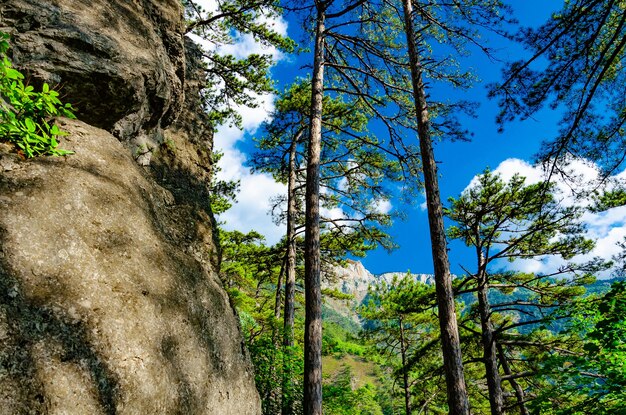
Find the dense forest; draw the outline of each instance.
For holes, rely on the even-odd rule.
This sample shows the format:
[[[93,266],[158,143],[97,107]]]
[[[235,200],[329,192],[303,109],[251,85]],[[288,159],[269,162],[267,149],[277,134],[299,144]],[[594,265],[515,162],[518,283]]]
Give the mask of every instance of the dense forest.
[[[621,166],[624,155],[624,58],[626,9],[623,2],[569,1],[541,27],[517,28],[506,2],[332,1],[294,3],[269,1],[252,2],[224,1],[208,12],[195,2],[186,3],[190,31],[214,43],[227,42],[242,32],[287,54],[302,53],[310,59],[290,86],[278,91],[274,111],[257,134],[257,149],[248,162],[255,171],[267,173],[286,186],[286,193],[272,202],[274,219],[285,226],[283,241],[268,247],[259,232],[222,231],[221,277],[240,315],[242,327],[254,364],[265,414],[361,414],[474,413],[617,414],[626,412],[625,283],[594,284],[596,274],[611,269],[620,276],[620,257],[611,263],[597,258],[575,262],[595,247],[581,220],[586,210],[600,211],[624,204],[624,191],[616,184],[600,186],[567,199],[554,183],[575,157],[597,162],[607,179]],[[433,101],[431,91],[438,88],[469,89],[475,79],[471,69],[462,67],[466,53],[497,54],[483,39],[501,35],[521,43],[526,52],[506,65],[501,78],[491,80],[490,93],[500,104],[499,124],[530,118],[544,106],[564,106],[559,134],[544,144],[538,158],[548,172],[541,183],[530,183],[518,175],[507,181],[487,169],[457,198],[441,201],[433,142],[469,139],[458,118],[473,111],[470,101]],[[435,284],[424,284],[408,276],[373,283],[351,319],[336,313],[330,303],[350,302],[350,294],[337,289],[335,270],[349,258],[359,257],[380,246],[393,250],[394,242],[387,232],[392,218],[377,206],[398,196],[410,201],[420,191],[426,195]],[[207,108],[216,123],[241,122],[240,106],[254,104],[255,96],[272,90],[270,56],[252,55],[243,60],[207,50]],[[474,265],[466,264],[464,275],[450,276],[447,240],[459,240],[475,251]],[[516,272],[498,262],[559,256],[564,262],[556,271]],[[263,22],[285,15],[301,25],[298,44]],[[237,184],[215,181],[216,213],[226,209],[236,195]],[[340,218],[325,214],[334,207],[343,210]]]
[[[219,276],[237,313],[251,359],[264,414],[304,415],[489,414],[626,414],[626,239],[612,258],[591,256],[596,243],[584,224],[584,216],[626,206],[626,185],[614,177],[625,168],[626,149],[626,2],[618,0],[576,0],[559,2],[559,10],[539,26],[526,27],[517,22],[509,1],[321,0],[295,2],[272,0],[184,1],[186,33],[201,45],[206,83],[200,98],[214,132],[223,125],[244,126],[246,109],[259,106],[264,95],[274,94],[273,112],[254,134],[255,149],[249,152],[248,167],[281,183],[286,191],[271,201],[273,220],[285,229],[281,241],[270,245],[259,231],[245,232],[219,224]],[[545,109],[558,115],[555,135],[542,143],[534,161],[546,173],[539,182],[516,174],[508,179],[486,167],[461,194],[442,201],[437,143],[472,140],[462,121],[476,112],[476,104],[465,99],[478,78],[465,59],[475,53],[503,63],[500,78],[485,80],[490,98],[499,105],[498,127],[529,120]],[[426,284],[409,273],[388,278],[373,278],[364,298],[355,302],[354,293],[341,289],[345,265],[375,249],[393,250],[397,246],[388,229],[402,219],[381,208],[388,201],[415,206],[421,194],[425,200],[434,273]],[[26,87],[6,55],[11,39],[0,38],[2,84],[3,114],[14,114],[10,109],[33,112],[22,121],[17,114],[0,128],[2,135],[11,137],[28,157],[40,154],[64,155],[55,138],[64,133],[44,120],[53,115],[74,116],[45,84],[42,94]],[[218,162],[222,154],[214,152],[211,210],[219,217],[236,203],[239,183],[221,179]],[[276,52],[304,63],[279,89],[272,72]],[[598,167],[598,178],[590,187],[578,184],[570,166],[579,159]],[[461,274],[451,275],[450,262],[459,262],[447,248],[455,240],[472,253]],[[520,51],[517,57],[502,58],[487,40],[494,36],[507,40]],[[261,46],[261,52],[240,56],[228,48],[247,35]],[[528,272],[513,266],[529,259],[560,265]],[[286,19],[296,36],[289,36],[275,24]],[[439,89],[458,99],[437,99]]]
[[[309,53],[310,60],[290,85],[277,92],[275,110],[257,134],[257,150],[249,162],[255,171],[268,173],[286,186],[286,193],[274,201],[273,218],[286,226],[282,242],[266,247],[261,234],[222,231],[222,277],[238,310],[256,370],[257,384],[266,414],[331,414],[492,413],[617,414],[626,411],[623,389],[626,376],[624,309],[626,302],[624,282],[594,285],[595,275],[608,269],[620,276],[620,258],[574,261],[594,249],[581,218],[587,210],[601,211],[624,204],[624,191],[617,185],[603,185],[566,199],[555,182],[575,157],[597,162],[606,178],[622,166],[624,155],[624,58],[626,9],[623,2],[576,1],[567,3],[539,28],[517,28],[506,2],[325,1],[300,4],[227,1],[208,13],[191,1],[187,5],[191,27],[198,35],[221,41],[235,32],[248,34],[287,53]],[[521,43],[527,52],[505,66],[501,78],[492,80],[490,95],[500,103],[499,124],[530,118],[544,106],[563,107],[559,134],[544,144],[538,158],[546,170],[545,180],[531,184],[518,174],[508,181],[487,169],[457,198],[441,201],[433,141],[469,139],[458,117],[473,110],[471,102],[431,101],[431,90],[439,88],[468,89],[474,83],[472,69],[462,67],[466,53],[496,54],[483,39],[501,35]],[[425,192],[433,259],[434,284],[428,285],[407,276],[372,284],[366,300],[355,311],[358,319],[333,318],[333,310],[323,298],[348,302],[350,295],[333,288],[334,268],[379,246],[392,249],[394,243],[387,232],[392,217],[378,209],[380,202],[399,197],[409,199],[418,192]],[[256,54],[242,61],[212,53],[207,60],[208,81],[221,95],[212,94],[208,109],[216,114],[216,123],[237,115],[233,108],[272,88],[268,75],[271,62]],[[560,257],[564,264],[557,269],[524,274],[502,266],[501,260]],[[464,275],[451,278],[447,240],[459,240],[476,252]],[[301,24],[302,37],[297,44],[260,22],[276,15],[287,15]],[[345,212],[340,219],[323,214],[334,207]],[[233,196],[237,184],[215,184]]]

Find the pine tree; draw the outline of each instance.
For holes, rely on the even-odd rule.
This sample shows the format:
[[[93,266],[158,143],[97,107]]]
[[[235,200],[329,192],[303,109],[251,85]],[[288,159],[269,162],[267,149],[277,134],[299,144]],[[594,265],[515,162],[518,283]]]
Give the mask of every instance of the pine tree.
[[[519,336],[519,330],[528,327],[549,326],[555,318],[562,318],[563,307],[584,292],[583,284],[593,281],[592,273],[604,265],[595,261],[583,264],[567,263],[556,270],[538,274],[497,271],[498,260],[514,261],[553,257],[569,260],[576,255],[588,253],[593,247],[593,242],[583,237],[584,227],[580,222],[581,208],[566,206],[555,196],[555,185],[546,183],[526,185],[523,177],[515,176],[506,184],[497,175],[487,171],[478,177],[477,182],[457,199],[450,199],[451,207],[446,214],[457,223],[448,230],[450,239],[460,239],[475,250],[477,266],[460,285],[462,291],[475,293],[477,300],[476,308],[481,332],[484,364],[492,414],[499,415],[505,413],[505,401],[502,386],[502,379],[510,380],[515,392],[519,395],[515,382],[524,377],[509,373],[501,376],[500,367],[508,372],[506,353],[502,346],[514,347],[541,343],[540,335]],[[524,414],[523,397],[518,396],[518,405]]]
[[[440,199],[437,168],[432,143],[433,131],[427,98],[427,89],[424,77],[429,75],[422,51],[432,45],[428,41],[428,36],[434,33],[446,40],[458,50],[468,41],[480,46],[475,39],[476,32],[472,25],[486,23],[497,26],[503,19],[497,14],[501,4],[497,1],[487,1],[469,5],[458,3],[450,5],[439,5],[409,0],[403,0],[402,9],[412,90],[412,101],[416,118],[426,197],[438,306],[450,414],[469,414],[470,410],[463,370],[463,365],[456,317],[443,219],[442,203]],[[448,79],[457,86],[463,86],[465,81],[462,76],[451,75]],[[434,79],[446,77],[446,73],[435,68]],[[415,26],[416,19],[421,26]]]
[[[437,172],[430,133],[428,108],[420,61],[415,40],[413,21],[413,6],[411,0],[403,0],[403,7],[414,100],[418,123],[418,131],[422,161],[429,223],[432,253],[437,291],[438,307],[440,318],[440,326],[450,410],[450,414],[469,414],[469,402],[467,396],[458,330],[456,318],[443,220],[442,204],[440,199]]]
[[[553,171],[563,172],[563,165],[575,158],[584,158],[597,162],[607,175],[622,165],[626,154],[626,71],[624,67],[626,56],[626,8],[622,0],[576,0],[564,2],[562,8],[540,27],[523,29],[516,37],[531,53],[530,58],[513,62],[505,68],[502,82],[492,87],[492,96],[499,98],[499,105],[502,111],[497,120],[503,124],[516,119],[527,119],[545,106],[564,108],[559,135],[546,142],[541,154],[543,161],[552,160]]]
[[[390,195],[383,184],[385,180],[399,182],[402,176],[396,161],[390,160],[375,145],[375,139],[366,133],[367,113],[354,102],[344,102],[343,97],[325,97],[324,106],[320,176],[320,202],[327,211],[341,209],[343,217],[320,217],[321,226],[320,245],[322,262],[328,263],[327,271],[344,259],[346,255],[361,256],[367,251],[381,245],[387,248],[392,248],[389,236],[383,230],[390,222],[390,214],[379,211],[378,205]],[[274,211],[277,221],[287,220],[287,261],[286,266],[284,345],[288,346],[290,334],[293,330],[293,290],[295,286],[295,260],[296,238],[303,225],[303,216],[301,209],[306,176],[301,166],[306,163],[306,144],[302,138],[308,133],[307,122],[310,105],[310,83],[302,80],[295,83],[280,95],[271,122],[264,124],[262,136],[258,141],[260,150],[251,158],[250,163],[255,170],[270,173],[278,180],[287,183],[287,209],[280,208],[280,199]]]
[[[429,300],[434,295],[433,288],[412,279],[410,273],[402,278],[395,277],[388,283],[384,281],[369,288],[369,302],[360,309],[360,315],[366,322],[364,336],[377,352],[394,370],[394,375],[398,375],[398,383],[402,385],[402,395],[405,415],[409,415],[413,412],[416,400],[413,396],[414,385],[419,381],[421,390],[419,395],[428,395],[431,389],[426,387],[425,379],[417,377],[417,373],[424,373],[419,370],[414,370],[414,365],[410,364],[411,356],[419,354],[420,360],[426,359],[426,352],[433,343],[437,342],[439,333],[432,310],[435,304]],[[416,309],[415,304],[424,304],[423,309]],[[441,356],[437,355],[437,361]]]
[[[590,296],[576,305],[571,322],[570,331],[580,339],[580,346],[573,354],[566,350],[558,350],[542,362],[542,367],[547,373],[547,384],[551,386],[538,392],[538,399],[532,402],[533,409],[542,413],[561,415],[616,415],[626,412],[626,399],[624,395],[626,384],[626,369],[623,364],[626,360],[626,284],[623,280],[614,283],[609,291],[601,296]]]
[[[439,313],[444,334],[442,341],[446,361],[448,393],[451,414],[467,414],[469,410],[464,384],[460,352],[445,244],[445,237],[441,216],[436,214],[437,209],[441,210],[441,203],[437,200],[436,171],[428,134],[446,133],[451,139],[462,136],[459,126],[450,115],[450,107],[433,105],[429,108],[440,115],[439,122],[431,124],[425,100],[425,85],[416,77],[423,72],[436,81],[449,82],[458,87],[467,86],[472,74],[458,72],[452,60],[423,59],[427,64],[417,67],[418,52],[424,52],[440,39],[460,52],[464,43],[476,43],[476,27],[495,26],[504,19],[497,13],[501,2],[487,0],[467,5],[454,3],[445,5],[405,2],[401,5],[387,0],[375,2],[359,1],[344,3],[329,1],[315,3],[317,28],[314,74],[319,74],[322,66],[330,72],[327,92],[349,94],[361,100],[371,111],[375,119],[387,128],[388,134],[385,148],[403,161],[409,160],[407,172],[411,180],[416,180],[417,172],[414,146],[407,144],[407,131],[417,130],[420,137],[421,156],[425,158],[427,196],[433,232],[434,259],[439,289],[438,294],[441,300]],[[401,41],[403,32],[408,41],[419,39],[420,50],[414,49],[407,60],[406,43]],[[322,116],[320,92],[317,106],[310,113]],[[416,32],[409,23],[418,17],[422,24]],[[456,109],[469,109],[465,104],[451,106]],[[338,19],[324,27],[326,20]],[[415,4],[416,14],[409,10]],[[321,92],[315,88],[315,75],[313,91]]]
[[[276,353],[273,340],[277,324],[272,307],[272,297],[273,283],[282,259],[282,251],[279,246],[269,247],[265,245],[263,236],[254,231],[244,234],[238,231],[221,231],[220,236],[222,254],[219,275],[233,305],[239,316],[246,345],[251,354],[255,369],[257,388],[261,394],[263,414],[275,414],[280,407],[280,395],[283,364],[280,353]],[[293,368],[291,376],[296,376],[297,368]]]
[[[216,2],[216,10],[204,10],[195,0],[183,0],[187,23],[186,32],[197,36],[207,45],[202,52],[205,63],[206,86],[201,95],[203,109],[207,112],[214,127],[229,121],[241,127],[241,116],[238,111],[239,107],[257,107],[257,97],[273,91],[273,85],[269,73],[269,69],[273,63],[271,54],[255,54],[242,58],[220,52],[220,47],[234,43],[237,35],[251,35],[264,46],[272,46],[283,52],[292,52],[295,48],[294,42],[274,29],[268,22],[281,15],[282,10],[276,0],[228,0]]]

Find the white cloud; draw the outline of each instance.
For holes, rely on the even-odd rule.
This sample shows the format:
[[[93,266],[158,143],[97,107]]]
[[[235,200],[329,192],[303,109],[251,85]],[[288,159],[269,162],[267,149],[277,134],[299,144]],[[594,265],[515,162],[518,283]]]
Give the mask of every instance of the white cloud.
[[[261,123],[269,118],[269,114],[274,111],[274,103],[275,95],[271,94],[268,94],[260,96],[257,94],[253,94],[256,98],[258,105],[256,108],[240,107],[238,110],[242,117],[243,129],[253,134],[257,130]]]
[[[322,206],[321,208],[320,206],[320,216],[323,218],[333,220],[345,219],[346,215],[344,211],[340,208],[336,207],[329,209]]]
[[[284,234],[284,229],[278,226],[273,223],[269,214],[271,206],[270,197],[274,195],[287,192],[285,186],[274,181],[270,176],[263,174],[251,174],[248,172],[241,175],[241,185],[236,204],[223,214],[219,216],[219,220],[225,222],[224,227],[229,230],[238,230],[242,232],[246,232],[254,230],[265,236],[266,240],[269,244],[276,244]]]
[[[522,259],[510,264],[507,268],[516,271],[524,273],[536,273],[540,271],[545,270],[546,264],[547,261],[538,259]]]
[[[286,188],[283,184],[277,183],[269,174],[253,173],[244,164],[246,160],[246,155],[236,148],[238,142],[244,139],[246,133],[253,133],[267,116],[268,108],[260,107],[241,111],[244,117],[244,130],[225,126],[219,128],[214,138],[215,144],[215,149],[224,152],[219,164],[221,170],[216,176],[221,180],[240,180],[240,191],[237,196],[237,203],[227,211],[219,216],[218,220],[225,222],[224,227],[229,230],[238,230],[244,232],[254,230],[264,235],[269,245],[278,242],[284,233],[284,229],[274,224],[269,213],[271,206],[270,199],[278,194],[286,194]]]
[[[190,35],[194,40],[200,44],[206,49],[225,55],[232,55],[237,58],[244,58],[252,54],[256,54],[271,55],[275,62],[285,57],[279,50],[274,47],[264,45],[256,41],[251,34],[236,34],[233,43],[216,46],[215,44],[207,41],[195,35]],[[280,16],[275,16],[269,17],[266,15],[261,15],[255,20],[259,23],[264,23],[280,35],[287,36],[288,22]],[[218,4],[216,0],[198,0],[195,2],[204,9],[203,18],[218,11]]]
[[[275,16],[269,17],[264,15],[257,19],[259,22],[264,24],[277,33],[283,36],[287,36],[288,32],[288,24],[286,20],[281,16]]]
[[[263,55],[271,55],[274,61],[280,60],[284,55],[276,48],[263,45],[257,42],[251,34],[242,34],[244,35],[237,36],[234,43],[221,46],[217,49],[218,53],[226,55],[232,55],[238,58],[244,58],[252,54]]]
[[[214,139],[214,149],[223,152],[223,156],[219,163],[221,170],[217,175],[218,180],[240,180],[240,191],[237,197],[237,204],[217,218],[225,223],[223,227],[229,230],[238,230],[244,232],[255,230],[265,236],[267,243],[272,244],[278,242],[284,233],[284,229],[274,224],[269,213],[272,197],[286,192],[285,186],[275,182],[271,176],[266,174],[253,174],[245,165],[246,155],[237,148],[238,143],[246,138],[246,134],[253,134],[274,109],[274,95],[269,94],[257,97],[258,106],[254,108],[240,107],[238,111],[242,117],[242,130],[227,126],[221,126],[216,133]],[[253,36],[245,34],[235,36],[235,43],[218,46],[191,34],[192,39],[208,50],[221,54],[231,54],[238,58],[244,58],[252,54],[270,54],[276,62],[284,57],[276,48],[262,45],[254,40]],[[280,17],[269,19],[262,15],[259,20],[270,25],[279,33],[285,35],[287,31],[287,22]],[[218,8],[216,0],[202,0],[197,2],[209,13],[215,12]]]
[[[544,174],[541,168],[533,166],[526,161],[514,158],[503,161],[494,171],[494,173],[499,174],[504,181],[507,182],[516,174],[526,177],[526,183],[528,184],[540,182],[543,178]],[[478,182],[478,178],[474,177],[468,186],[469,188]]]
[[[626,206],[622,206],[599,213],[585,212],[581,219],[587,227],[587,236],[596,241],[595,247],[589,254],[572,258],[576,262],[582,262],[598,257],[608,260],[620,250],[618,243],[626,237]],[[577,159],[570,162],[568,172],[569,180],[563,180],[555,176],[553,177],[562,204],[566,206],[588,206],[592,203],[589,198],[581,198],[576,195],[593,189],[599,184],[599,169],[592,163],[586,160]],[[506,181],[510,180],[516,173],[526,177],[526,184],[538,183],[546,177],[544,169],[540,166],[534,166],[522,160],[512,158],[502,162],[494,171]],[[567,262],[560,258],[552,256],[543,258],[522,260],[511,263],[501,262],[503,266],[513,270],[525,272],[546,272],[555,271]],[[619,181],[626,180],[626,169],[609,180],[605,187],[611,188]],[[464,191],[477,182],[476,175]],[[598,275],[603,278],[610,276],[608,271]]]
[[[195,0],[195,4],[196,3],[200,6],[207,12],[211,13],[215,12],[218,8],[218,4],[217,0]]]
[[[383,214],[388,214],[392,209],[392,204],[389,200],[385,199],[380,199],[375,202],[373,207],[376,212]]]
[[[568,169],[570,180],[565,181],[555,175],[552,181],[556,183],[557,194],[561,196],[565,205],[579,204],[583,203],[588,206],[589,202],[588,199],[577,199],[575,194],[585,189],[591,189],[597,184],[599,177],[599,171],[594,164],[584,160],[577,159],[570,162]],[[538,183],[547,179],[548,174],[542,166],[533,165],[523,160],[513,158],[502,161],[494,171],[492,172],[499,175],[503,181],[508,182],[513,176],[517,174],[525,178],[525,184],[531,184]],[[478,183],[478,176],[475,176],[463,191],[464,192]]]
[[[337,188],[342,191],[346,191],[348,189],[349,183],[347,177],[342,177],[337,184]]]

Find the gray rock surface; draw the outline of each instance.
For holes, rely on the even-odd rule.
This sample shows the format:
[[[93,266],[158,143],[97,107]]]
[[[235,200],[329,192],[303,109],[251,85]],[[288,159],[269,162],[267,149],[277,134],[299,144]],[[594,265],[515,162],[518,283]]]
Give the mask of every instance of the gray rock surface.
[[[334,276],[327,285],[332,288],[336,288],[343,293],[352,295],[357,305],[362,303],[368,293],[368,289],[372,285],[384,282],[391,283],[394,278],[403,279],[408,277],[425,284],[431,285],[434,284],[434,275],[430,274],[416,274],[408,272],[391,272],[375,275],[370,272],[358,261],[349,261],[345,267],[336,267],[331,271]]]
[[[200,50],[190,39],[185,39],[186,61],[185,100],[182,110],[174,124],[164,131],[164,141],[153,151],[150,166],[150,170],[161,185],[170,191],[178,204],[182,204],[194,206],[192,213],[199,220],[214,226],[210,203],[210,188],[212,168],[213,132],[208,120],[208,116],[203,112],[200,100],[200,92],[204,85],[203,78],[205,74],[202,67]],[[217,249],[210,252],[208,260],[212,262],[213,266],[217,267],[219,256]]]
[[[116,138],[104,131],[78,121],[65,121],[63,127],[71,133],[62,146],[77,153],[71,157],[22,160],[0,146],[0,371],[0,414],[259,414],[260,404],[249,359],[243,347],[236,317],[221,286],[201,252],[213,251],[210,228],[190,214],[193,206],[177,204],[173,195],[150,179]]]
[[[12,34],[11,59],[36,87],[46,81],[61,91],[62,99],[75,105],[80,121],[63,121],[63,127],[71,133],[60,146],[77,154],[64,158],[20,159],[9,145],[0,144],[0,415],[29,414],[260,414],[260,400],[254,384],[253,370],[241,336],[238,319],[215,272],[220,260],[209,202],[213,136],[198,98],[203,82],[199,51],[183,37],[182,7],[179,0],[0,0],[0,30]]]
[[[12,58],[16,66],[27,73],[31,83],[40,84],[45,81],[61,89],[64,98],[76,107],[79,118],[91,125],[108,130],[128,144],[142,164],[149,164],[151,150],[164,140],[162,129],[172,124],[180,111],[184,98],[183,92],[185,71],[184,38],[182,34],[182,8],[179,0],[1,0],[0,29],[13,35]]]
[[[384,282],[390,284],[395,277],[400,280],[406,278],[410,278],[425,284],[431,285],[434,284],[434,275],[430,274],[415,274],[404,272],[392,272],[375,275],[368,271],[361,262],[348,260],[345,267],[335,267],[327,273],[323,286],[327,288],[335,289],[345,294],[351,295],[354,298],[350,300],[340,300],[332,298],[325,299],[325,304],[341,316],[351,320],[358,325],[362,324],[355,310],[365,302],[370,287]]]

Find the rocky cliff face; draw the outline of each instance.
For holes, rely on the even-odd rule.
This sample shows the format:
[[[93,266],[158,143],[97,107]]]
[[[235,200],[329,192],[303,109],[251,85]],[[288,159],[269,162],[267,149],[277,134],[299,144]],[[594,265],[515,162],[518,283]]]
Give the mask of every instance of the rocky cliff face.
[[[48,83],[61,86],[64,96],[77,108],[80,119],[94,126],[108,130],[123,141],[127,141],[143,163],[148,163],[150,150],[162,141],[163,130],[175,121],[181,109],[184,98],[185,58],[184,39],[182,35],[182,9],[178,0],[110,0],[3,0],[1,30],[13,35],[12,57],[15,65],[25,70],[34,84]]]
[[[424,284],[434,284],[434,276],[431,274],[417,274],[397,272],[392,272],[375,275],[368,271],[360,261],[349,261],[345,267],[336,267],[329,274],[326,284],[327,287],[336,289],[345,294],[351,295],[353,299],[347,302],[343,300],[327,299],[327,305],[343,316],[359,323],[359,319],[355,311],[363,302],[366,298],[370,286],[384,282],[389,283],[395,278],[412,278]]]
[[[13,59],[33,84],[52,83],[78,110],[79,121],[62,121],[70,134],[61,146],[77,153],[71,157],[22,160],[5,147],[0,149],[0,414],[56,413],[63,414],[253,414],[261,413],[250,362],[243,345],[237,319],[216,276],[217,251],[213,236],[213,221],[207,199],[210,170],[211,137],[198,102],[199,82],[197,52],[183,37],[180,4],[175,0],[155,1],[5,0],[1,1],[0,30],[13,34]]]
[[[346,294],[351,294],[359,305],[365,298],[371,285],[383,282],[390,283],[395,277],[400,279],[408,277],[412,278],[424,284],[434,284],[434,276],[431,274],[418,274],[398,272],[391,272],[375,275],[368,271],[360,261],[349,261],[345,267],[336,267],[332,272],[335,278],[332,278],[329,286],[337,289]]]
[[[368,291],[369,286],[377,282],[377,277],[371,273],[358,261],[349,261],[345,267],[336,267],[333,272],[337,279],[332,285],[343,293],[352,295],[356,304],[360,304],[366,296]]]

